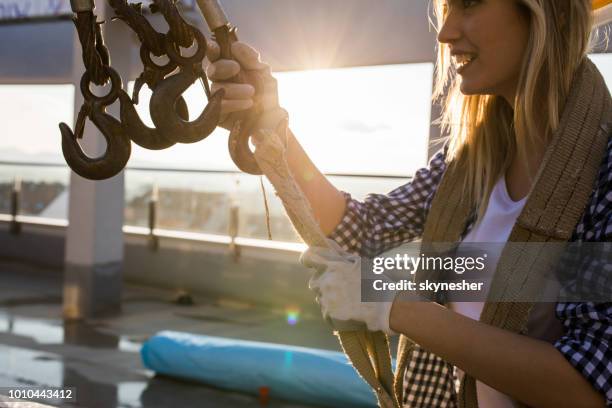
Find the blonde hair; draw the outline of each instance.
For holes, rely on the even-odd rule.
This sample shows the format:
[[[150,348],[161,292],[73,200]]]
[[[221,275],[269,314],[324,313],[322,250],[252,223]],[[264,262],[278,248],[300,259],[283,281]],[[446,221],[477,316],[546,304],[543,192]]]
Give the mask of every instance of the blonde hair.
[[[500,95],[463,95],[460,90],[460,81],[450,61],[450,50],[446,44],[439,44],[435,86],[433,96],[442,105],[442,115],[439,120],[443,134],[450,138],[447,162],[455,158],[458,168],[464,169],[464,197],[474,203],[478,221],[484,215],[490,194],[499,177],[504,175],[515,154],[526,160],[526,146],[537,146],[547,142],[559,125],[560,117],[571,86],[573,76],[589,49],[589,40],[592,24],[591,0],[516,0],[518,7],[522,7],[529,20],[529,35],[513,107]],[[434,0],[434,10],[437,32],[443,27],[445,16],[445,0]]]

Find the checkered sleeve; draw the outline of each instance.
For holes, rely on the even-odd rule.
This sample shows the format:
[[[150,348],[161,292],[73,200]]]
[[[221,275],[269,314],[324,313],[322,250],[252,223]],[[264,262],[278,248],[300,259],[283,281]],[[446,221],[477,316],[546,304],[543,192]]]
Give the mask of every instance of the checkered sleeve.
[[[349,193],[343,191],[346,201],[346,209],[342,219],[335,229],[329,236],[347,251],[360,254],[361,256],[372,257],[401,244],[418,238],[422,233],[427,213],[431,200],[446,167],[445,158],[445,149],[441,149],[431,159],[428,166],[418,170],[411,181],[393,190],[387,194],[369,194],[363,202],[353,199]]]
[[[555,311],[565,328],[565,334],[554,345],[574,367],[600,392],[605,396],[607,406],[612,408],[612,302],[600,302],[602,303],[586,302],[559,302]],[[612,135],[608,144],[608,153],[604,158],[596,186],[591,201],[575,231],[573,238],[580,241],[608,243],[612,242]],[[583,274],[581,278],[590,289],[597,287],[609,288],[609,264],[597,265],[596,261],[579,266]]]
[[[607,406],[612,408],[612,348],[612,303],[588,303],[558,303],[557,308],[557,315],[562,320],[566,330],[566,334],[556,342],[555,346],[564,356],[593,386],[597,390],[605,396]]]

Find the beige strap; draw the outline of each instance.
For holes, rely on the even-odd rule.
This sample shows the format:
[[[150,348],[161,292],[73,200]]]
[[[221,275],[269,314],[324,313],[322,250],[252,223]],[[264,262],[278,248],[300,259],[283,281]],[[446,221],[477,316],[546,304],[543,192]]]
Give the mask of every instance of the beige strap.
[[[597,68],[587,59],[577,72],[560,124],[547,150],[530,195],[509,237],[511,242],[567,242],[586,207],[599,173],[601,162],[607,152],[608,136],[600,124],[612,121],[612,105],[609,92]],[[526,327],[530,312],[534,306],[534,302],[518,302],[518,297],[526,292],[536,294],[543,289],[544,277],[559,257],[561,250],[551,251],[551,246],[534,260],[532,250],[522,252],[514,246],[503,250],[492,285],[489,297],[508,300],[504,302],[486,302],[479,321],[518,333],[526,333]],[[465,376],[459,396],[459,407],[477,408],[475,380],[470,376]]]
[[[600,124],[609,122],[612,117],[610,96],[604,81],[594,65],[587,58],[578,70],[562,116],[561,122],[548,147],[528,199],[507,241],[517,243],[505,247],[500,257],[489,294],[489,300],[485,305],[480,320],[488,324],[518,333],[526,333],[526,326],[533,303],[520,301],[528,296],[534,299],[544,286],[544,277],[558,258],[563,246],[559,245],[559,251],[553,251],[549,245],[545,251],[534,252],[534,243],[564,242],[568,241],[586,206],[598,174],[601,161],[606,153],[608,136]],[[462,173],[451,163],[445,173],[432,203],[423,235],[423,243],[440,242],[453,243],[459,241],[468,221],[473,205],[462,196]],[[459,393],[459,408],[478,408],[475,380],[469,373],[464,376]],[[405,366],[403,359],[409,358],[406,351],[400,349],[398,356],[398,367]],[[428,278],[428,273],[417,273],[417,279]],[[405,341],[401,346],[408,349],[410,341]],[[504,299],[504,302],[495,302],[491,299]]]

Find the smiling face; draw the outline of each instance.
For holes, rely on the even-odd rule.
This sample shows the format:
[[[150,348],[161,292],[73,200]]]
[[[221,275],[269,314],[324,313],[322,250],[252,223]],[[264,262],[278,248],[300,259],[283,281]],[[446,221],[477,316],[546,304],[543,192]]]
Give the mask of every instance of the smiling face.
[[[461,78],[461,92],[466,95],[484,94],[504,96],[512,106],[520,75],[522,63],[529,36],[529,20],[527,14],[521,7],[518,0],[442,0],[446,10],[444,23],[438,35],[438,41],[449,46],[454,63]]]

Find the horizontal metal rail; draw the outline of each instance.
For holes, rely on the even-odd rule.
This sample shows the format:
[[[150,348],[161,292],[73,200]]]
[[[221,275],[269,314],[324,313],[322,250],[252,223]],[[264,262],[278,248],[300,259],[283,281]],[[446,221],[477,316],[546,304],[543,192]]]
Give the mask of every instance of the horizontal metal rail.
[[[224,235],[201,233],[173,230],[160,229],[156,228],[153,232],[159,238],[164,239],[173,239],[198,242],[229,245],[231,242],[231,237]],[[261,239],[241,237],[236,237],[235,244],[244,247],[249,247],[263,249],[279,250],[293,252],[301,252],[307,248],[303,243],[279,241],[273,241]],[[67,220],[45,218],[39,217],[18,215],[16,219],[26,230],[28,225],[32,226],[49,227],[59,229],[65,229],[69,225]],[[127,235],[141,236],[146,239],[150,233],[150,229],[146,227],[142,227],[125,225],[122,232]],[[12,216],[5,214],[0,214],[0,223],[8,224],[13,220]]]
[[[148,237],[152,235],[159,238],[173,239],[230,245],[233,239],[228,235],[224,235],[152,228],[124,225],[123,230],[124,234]],[[233,242],[237,246],[296,252],[302,252],[307,247],[302,243],[290,242],[251,238],[237,236]],[[0,223],[17,222],[25,227],[29,225],[65,229],[68,225],[68,220],[47,218],[34,216],[0,214]],[[164,172],[208,174],[243,175],[241,171],[227,170],[215,170],[168,168],[134,167],[127,167],[127,171]],[[351,174],[339,173],[327,173],[326,176],[335,177],[378,179],[395,179],[408,180],[412,177],[394,175]],[[68,169],[65,163],[47,163],[12,161],[0,161],[0,166],[41,167],[64,168]]]
[[[223,170],[201,169],[169,168],[160,168],[133,166],[129,166],[125,169],[129,171],[158,172],[189,173],[210,174],[239,175],[244,175],[246,174],[236,170]],[[387,179],[393,179],[408,180],[412,178],[412,176],[397,175],[388,175],[344,173],[325,173],[326,176],[333,177],[362,178]],[[0,166],[40,167],[47,167],[64,168],[68,169],[67,165],[63,163],[43,163],[31,162],[9,161],[0,161]]]

